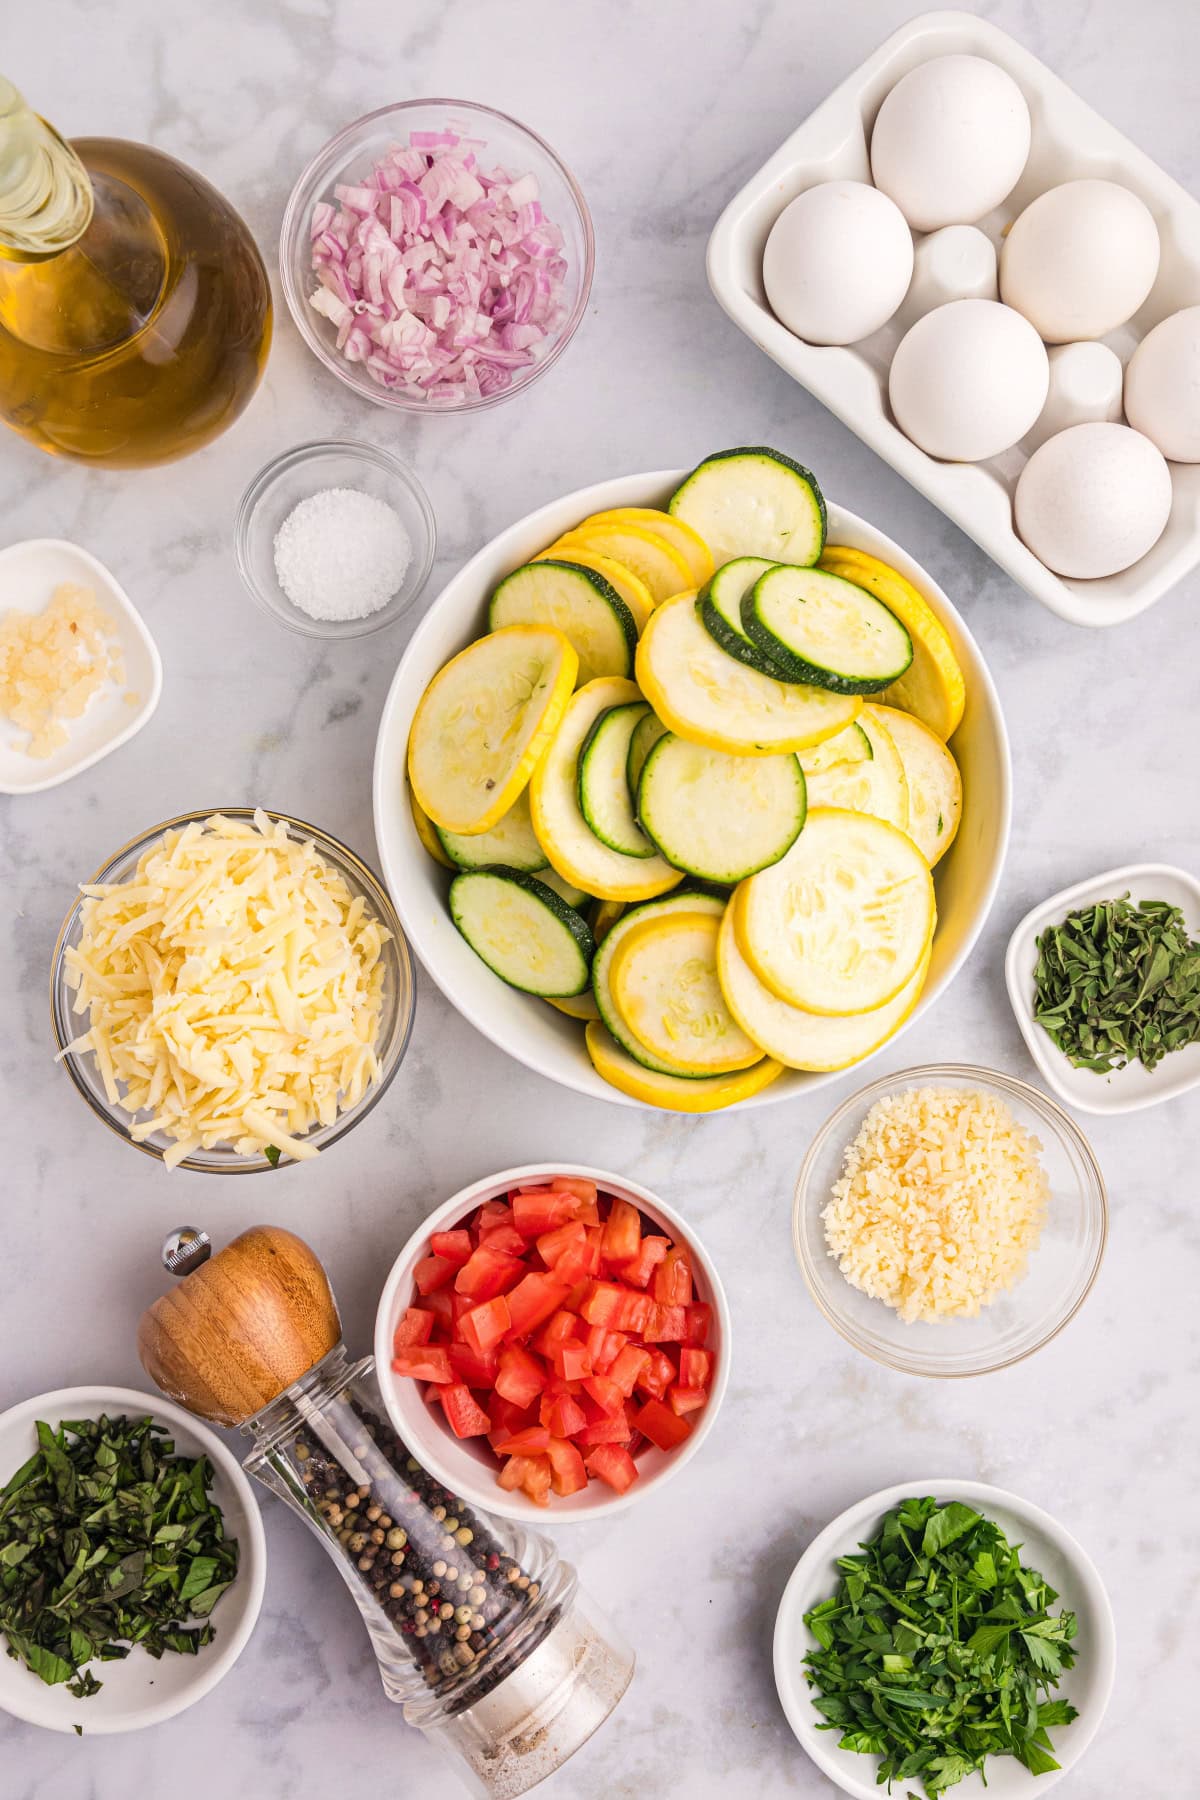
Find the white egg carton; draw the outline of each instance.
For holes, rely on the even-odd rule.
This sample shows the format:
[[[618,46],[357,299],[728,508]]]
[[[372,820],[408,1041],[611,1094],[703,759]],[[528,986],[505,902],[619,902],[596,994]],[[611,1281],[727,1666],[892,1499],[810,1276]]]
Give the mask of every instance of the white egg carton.
[[[1166,530],[1149,554],[1117,576],[1087,581],[1060,578],[1045,567],[1017,537],[1012,523],[1012,494],[1021,469],[1039,440],[1036,432],[999,457],[977,464],[941,463],[918,448],[893,422],[887,398],[887,370],[905,324],[904,310],[882,330],[852,347],[811,346],[784,327],[767,305],[760,268],[769,229],[790,200],[817,183],[835,179],[870,181],[869,139],[881,101],[902,75],[935,56],[968,52],[991,59],[1017,80],[1032,116],[1032,149],[1022,178],[1005,203],[978,223],[998,248],[1006,229],[1030,201],[1046,189],[1072,179],[1094,176],[1120,182],[1142,198],[1156,219],[1161,241],[1161,264],[1152,292],[1132,320],[1105,339],[1125,363],[1142,336],[1169,313],[1200,302],[1200,204],[1012,37],[985,21],[955,10],[922,14],[901,27],[817,108],[728,204],[709,238],[707,268],[713,294],[739,328],[987,551],[1020,585],[1063,619],[1091,627],[1118,624],[1143,612],[1200,563],[1200,464],[1170,464],[1174,501]]]

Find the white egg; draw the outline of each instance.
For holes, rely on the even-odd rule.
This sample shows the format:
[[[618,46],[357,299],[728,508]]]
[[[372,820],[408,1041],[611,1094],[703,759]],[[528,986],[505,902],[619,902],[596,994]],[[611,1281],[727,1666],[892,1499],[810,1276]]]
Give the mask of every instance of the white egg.
[[[1017,442],[1032,426],[1044,406],[1049,380],[1047,352],[1036,332],[1019,314],[993,300],[963,299],[935,309],[916,322],[897,346],[889,377],[890,402],[899,427],[931,456],[954,461],[979,461],[995,456]]]
[[[1058,433],[1080,423],[1102,421],[1115,422],[1121,419],[1124,372],[1119,357],[1105,344],[1094,341],[1053,346],[1049,352],[1050,385],[1046,403],[1031,433],[1027,434],[1027,448],[1031,451]]]
[[[1200,462],[1200,306],[1192,306],[1168,316],[1150,331],[1136,349],[1125,371],[1125,411],[1130,424],[1149,438],[1169,461]]]
[[[1147,298],[1158,271],[1160,249],[1158,233],[1151,212],[1132,191],[1108,180],[1088,178],[1065,183],[1041,194],[1017,217],[1002,246],[1000,261],[1001,300],[1023,313],[1047,342],[1058,343],[1102,337],[1126,321]]]
[[[1029,458],[1017,482],[1014,499],[1016,531],[1037,557],[1054,572],[1067,577],[1093,579],[1113,575],[1135,563],[1154,546],[1166,526],[1172,503],[1172,483],[1166,461],[1147,437],[1123,424],[1096,422],[1077,425],[1052,437]]]
[[[933,231],[947,224],[971,224],[1002,203],[1022,175],[1030,149],[1031,125],[1028,107],[1017,83],[994,63],[974,55],[954,54],[934,58],[907,72],[885,97],[874,124],[870,147],[872,177],[877,187],[892,197],[914,230]]]
[[[902,301],[913,271],[912,236],[900,212],[887,197],[865,183],[839,179],[813,187],[792,200],[776,221],[768,237],[763,260],[763,277],[768,300],[777,317],[798,336],[814,344],[837,345],[857,342],[883,326]]]

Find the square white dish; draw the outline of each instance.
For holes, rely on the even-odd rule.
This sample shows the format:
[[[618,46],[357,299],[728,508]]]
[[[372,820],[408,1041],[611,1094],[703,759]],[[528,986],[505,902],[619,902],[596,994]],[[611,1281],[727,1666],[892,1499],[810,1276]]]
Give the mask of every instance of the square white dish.
[[[1013,932],[1006,954],[1005,975],[1010,1003],[1028,1049],[1044,1079],[1068,1106],[1092,1114],[1116,1114],[1135,1111],[1174,1098],[1200,1084],[1200,1041],[1169,1053],[1152,1072],[1136,1061],[1106,1075],[1073,1066],[1034,1019],[1032,1004],[1038,935],[1076,909],[1127,894],[1135,904],[1157,898],[1180,908],[1191,936],[1200,939],[1200,879],[1172,865],[1146,863],[1118,867],[1063,889],[1027,913]]]
[[[0,551],[0,614],[12,608],[40,613],[60,583],[75,583],[94,591],[99,607],[113,620],[124,658],[125,683],[111,684],[95,696],[81,717],[67,722],[68,742],[47,758],[33,759],[12,746],[26,735],[0,717],[0,794],[29,794],[47,790],[88,768],[133,737],[152,716],[161,694],[162,666],[157,646],[136,608],[111,573],[89,552],[67,541],[43,538],[21,541]],[[127,691],[139,696],[136,707],[125,703]]]
[[[786,205],[803,190],[833,178],[870,181],[869,137],[879,105],[900,77],[929,58],[952,53],[973,53],[994,61],[1015,79],[1028,100],[1034,129],[1029,160],[1019,183],[1003,205],[978,223],[994,243],[1036,194],[1065,181],[1087,176],[1116,180],[1140,196],[1156,218],[1163,249],[1158,277],[1146,302],[1128,323],[1104,340],[1125,360],[1142,337],[1167,314],[1200,301],[1200,203],[1082,100],[1045,65],[999,28],[961,11],[939,11],[909,20],[822,102],[726,206],[709,239],[707,269],[714,296],[740,329],[981,546],[1013,579],[1060,617],[1095,628],[1125,622],[1146,609],[1200,563],[1200,465],[1170,464],[1174,498],[1168,526],[1152,551],[1123,573],[1095,581],[1068,580],[1051,573],[1023,544],[1013,529],[1011,495],[1028,454],[1029,439],[986,463],[956,464],[933,460],[904,435],[892,420],[887,397],[887,372],[902,331],[895,321],[850,348],[809,345],[785,328],[767,305],[761,274],[762,253],[772,224]]]

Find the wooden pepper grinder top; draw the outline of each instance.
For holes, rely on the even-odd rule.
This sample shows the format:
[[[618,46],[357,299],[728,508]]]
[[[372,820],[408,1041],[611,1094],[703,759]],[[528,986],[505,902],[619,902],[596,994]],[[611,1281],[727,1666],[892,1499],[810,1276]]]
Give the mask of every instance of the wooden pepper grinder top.
[[[239,1426],[260,1412],[332,1350],[341,1339],[337,1307],[322,1264],[304,1241],[281,1227],[255,1225],[210,1258],[207,1235],[184,1227],[167,1239],[162,1260],[172,1272],[186,1276],[145,1311],[138,1326],[138,1351],[145,1370],[165,1394],[191,1411],[221,1426]]]

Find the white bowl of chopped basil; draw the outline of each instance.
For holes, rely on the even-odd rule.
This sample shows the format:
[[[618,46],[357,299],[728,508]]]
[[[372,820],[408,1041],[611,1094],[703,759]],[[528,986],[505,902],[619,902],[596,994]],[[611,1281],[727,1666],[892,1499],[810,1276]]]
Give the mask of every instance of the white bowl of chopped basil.
[[[802,1747],[831,1781],[857,1800],[876,1800],[890,1776],[890,1792],[924,1800],[1040,1800],[1082,1757],[1101,1725],[1115,1675],[1115,1628],[1110,1603],[1094,1563],[1069,1531],[1042,1509],[1016,1495],[981,1482],[926,1478],[873,1493],[835,1519],[809,1544],[786,1585],[774,1628],[774,1672],[783,1710]]]
[[[37,1726],[84,1735],[114,1734],[157,1724],[188,1708],[211,1690],[236,1661],[256,1624],[265,1583],[265,1540],[254,1492],[234,1456],[209,1428],[163,1398],[121,1388],[76,1387],[36,1396],[0,1414],[0,1647],[0,1709]]]

